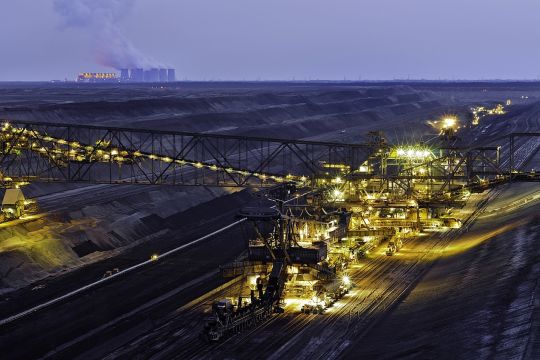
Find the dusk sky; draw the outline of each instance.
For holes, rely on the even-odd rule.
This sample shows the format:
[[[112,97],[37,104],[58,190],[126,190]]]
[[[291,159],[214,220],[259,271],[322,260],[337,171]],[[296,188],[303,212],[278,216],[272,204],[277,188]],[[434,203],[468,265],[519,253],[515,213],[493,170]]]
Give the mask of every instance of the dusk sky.
[[[115,71],[103,63],[125,63],[126,55],[116,46],[120,43],[149,62],[177,68],[177,79],[203,80],[346,79],[472,79],[537,79],[540,74],[540,47],[538,43],[540,32],[540,0],[269,0],[0,0],[0,80],[27,80],[74,79],[79,71]],[[102,19],[110,19],[113,24],[105,24]],[[110,39],[119,35],[122,39]]]

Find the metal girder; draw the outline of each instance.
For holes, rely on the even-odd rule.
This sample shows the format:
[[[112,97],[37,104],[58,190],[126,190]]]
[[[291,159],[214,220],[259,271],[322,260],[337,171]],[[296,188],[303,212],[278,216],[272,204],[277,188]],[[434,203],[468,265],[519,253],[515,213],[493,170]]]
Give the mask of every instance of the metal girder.
[[[352,144],[228,135],[93,126],[69,124],[12,121],[3,125],[0,132],[1,149],[0,170],[3,176],[19,181],[108,183],[113,184],[149,184],[265,187],[288,181],[298,181],[307,182],[323,170],[322,163],[344,163],[355,169],[368,157],[372,149],[369,144]]]
[[[379,179],[403,188],[406,192],[413,180],[424,181],[428,180],[442,182],[438,186],[440,192],[450,188],[454,180],[462,182],[474,182],[476,177],[489,178],[511,174],[513,170],[519,169],[537,153],[540,145],[535,146],[517,165],[515,158],[520,146],[533,138],[540,138],[540,133],[512,133],[496,140],[509,140],[508,146],[503,148],[501,161],[501,146],[482,146],[465,148],[447,147],[439,148],[440,156],[410,168],[400,168],[399,173],[389,174],[385,168],[374,174],[363,174],[356,171],[367,158],[376,159],[381,148],[372,143],[356,144],[213,134],[52,123],[13,121],[0,127],[0,169],[3,183],[10,178],[15,181],[68,182],[79,182],[121,184],[147,184],[266,187],[291,181],[301,182],[307,185],[312,179],[336,176],[325,164],[337,164],[349,170],[336,174],[348,179]],[[424,174],[419,174],[414,170],[421,166],[429,170]]]

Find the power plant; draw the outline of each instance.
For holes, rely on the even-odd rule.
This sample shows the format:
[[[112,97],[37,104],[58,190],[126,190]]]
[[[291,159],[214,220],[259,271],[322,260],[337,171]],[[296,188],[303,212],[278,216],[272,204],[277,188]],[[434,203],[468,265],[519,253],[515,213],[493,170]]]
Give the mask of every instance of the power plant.
[[[96,73],[84,72],[79,74],[77,78],[77,82],[88,83],[105,83],[118,82],[119,80],[116,73]]]
[[[175,74],[175,69],[169,68],[152,68],[148,69],[138,68],[134,68],[132,69],[121,69],[121,76],[120,78],[122,82],[147,82],[155,83],[172,82],[176,81]]]
[[[156,83],[175,82],[176,80],[175,69],[171,68],[152,68],[148,69],[138,68],[129,69],[125,68],[120,70],[120,76],[116,73],[107,73],[85,72],[80,73],[77,77],[77,82],[82,83],[116,83],[120,82],[141,83],[143,82],[148,83]]]

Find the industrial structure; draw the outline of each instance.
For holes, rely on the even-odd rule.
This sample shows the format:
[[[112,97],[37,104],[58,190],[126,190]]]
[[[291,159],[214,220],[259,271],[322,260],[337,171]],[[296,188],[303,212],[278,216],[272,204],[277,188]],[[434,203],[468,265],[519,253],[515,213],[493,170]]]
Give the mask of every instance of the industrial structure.
[[[1,208],[4,219],[13,219],[20,218],[24,213],[26,201],[24,194],[20,188],[9,188],[5,190],[4,196],[2,202],[2,208]]]
[[[116,73],[96,73],[84,72],[79,74],[77,78],[77,82],[84,83],[114,83],[119,81],[120,80],[117,75]]]
[[[130,69],[121,69],[121,73],[120,80],[123,82],[151,82],[156,83],[175,82],[176,80],[175,69],[169,68],[152,68],[148,69],[136,68]]]
[[[506,114],[503,104],[498,104],[493,108],[488,108],[484,106],[478,106],[470,108],[472,115],[472,125],[475,126],[479,124],[480,120],[486,116],[495,115],[502,115]],[[505,105],[511,105],[511,100],[507,100]]]
[[[134,68],[132,69],[121,69],[119,75],[116,73],[100,73],[86,72],[80,73],[77,77],[77,82],[84,83],[114,83],[123,82],[140,83],[144,82],[153,83],[157,83],[176,82],[176,74],[175,69],[157,68],[144,69],[142,68]]]
[[[201,335],[205,340],[216,341],[249,327],[290,306],[305,314],[322,313],[347,293],[353,285],[348,275],[348,268],[381,247],[388,257],[395,255],[407,240],[426,230],[437,231],[460,227],[462,220],[453,211],[462,207],[472,194],[512,181],[540,181],[540,175],[523,169],[540,149],[540,133],[512,133],[480,145],[458,146],[456,140],[460,126],[457,117],[445,116],[440,123],[440,135],[435,143],[392,144],[379,132],[369,132],[366,142],[353,144],[200,133],[158,131],[76,125],[5,121],[0,129],[0,164],[2,185],[11,189],[32,182],[83,182],[117,184],[154,184],[252,187],[261,190],[257,199],[238,213],[248,228],[247,250],[233,262],[222,266],[221,274],[228,278],[241,276],[245,284],[245,291],[231,298],[219,299],[213,304],[211,317],[206,320]],[[21,193],[5,207],[17,206]],[[161,78],[164,73],[156,70],[151,76]]]

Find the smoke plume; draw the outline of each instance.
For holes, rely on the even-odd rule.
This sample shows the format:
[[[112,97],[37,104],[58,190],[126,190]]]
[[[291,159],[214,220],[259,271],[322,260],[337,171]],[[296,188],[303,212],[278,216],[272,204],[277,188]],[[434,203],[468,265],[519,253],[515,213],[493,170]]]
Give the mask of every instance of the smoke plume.
[[[89,31],[93,37],[92,49],[99,64],[117,69],[128,68],[142,68],[161,67],[162,65],[139,51],[123,33],[118,25],[119,21],[132,10],[136,0],[54,0],[54,7],[57,13],[63,18],[63,28],[79,28]]]

